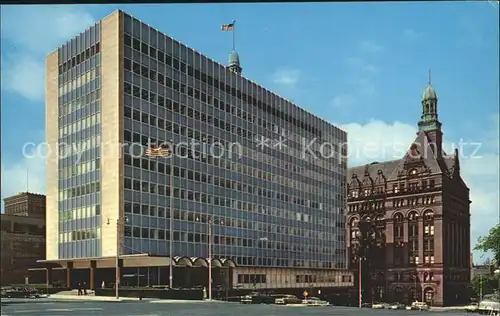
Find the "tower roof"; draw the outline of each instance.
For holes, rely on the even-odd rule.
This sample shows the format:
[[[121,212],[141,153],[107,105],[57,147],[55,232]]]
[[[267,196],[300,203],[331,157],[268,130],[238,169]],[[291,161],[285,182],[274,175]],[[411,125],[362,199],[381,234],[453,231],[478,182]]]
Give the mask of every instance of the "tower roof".
[[[229,58],[229,69],[236,73],[241,74],[242,69],[240,65],[240,61],[238,53],[234,50],[233,50]]]
[[[229,65],[238,65],[239,67],[240,63],[239,55],[234,49],[230,55],[229,60]]]
[[[429,83],[424,90],[422,98],[422,101],[433,100],[437,100],[437,96],[436,92],[430,83]]]

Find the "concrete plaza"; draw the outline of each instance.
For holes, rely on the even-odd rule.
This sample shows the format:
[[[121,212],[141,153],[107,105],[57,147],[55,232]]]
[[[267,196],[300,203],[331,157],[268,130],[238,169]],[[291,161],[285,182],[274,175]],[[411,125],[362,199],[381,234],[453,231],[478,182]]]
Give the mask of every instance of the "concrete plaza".
[[[214,302],[204,302],[196,301],[192,302],[145,300],[102,301],[97,299],[81,300],[66,300],[49,298],[47,299],[2,299],[2,316],[32,315],[43,316],[86,316],[90,315],[97,316],[111,315],[128,316],[215,316],[230,316],[234,315],[257,316],[265,315],[282,316],[296,316],[309,315],[322,316],[343,315],[347,316],[372,315],[396,315],[421,315],[421,312],[413,311],[398,311],[363,309],[340,307],[294,307],[267,305],[244,305],[236,303]],[[462,311],[448,311],[439,309],[435,311],[443,313],[449,316],[467,315]]]

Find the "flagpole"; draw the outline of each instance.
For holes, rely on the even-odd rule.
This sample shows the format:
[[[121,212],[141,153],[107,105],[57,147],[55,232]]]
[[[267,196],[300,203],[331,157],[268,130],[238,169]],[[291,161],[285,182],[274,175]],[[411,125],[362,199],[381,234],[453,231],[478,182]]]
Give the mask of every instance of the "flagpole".
[[[232,48],[234,52],[235,50],[235,22],[237,21],[233,20],[233,28],[232,32],[233,37]]]

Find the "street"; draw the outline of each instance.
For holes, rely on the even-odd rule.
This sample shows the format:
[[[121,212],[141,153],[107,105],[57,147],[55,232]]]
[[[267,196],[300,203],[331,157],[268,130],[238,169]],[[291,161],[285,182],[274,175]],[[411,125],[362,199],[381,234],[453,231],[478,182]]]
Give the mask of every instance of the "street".
[[[2,316],[30,315],[51,316],[86,316],[90,315],[97,316],[111,315],[128,316],[200,316],[230,316],[234,315],[257,316],[265,315],[280,316],[298,316],[306,315],[325,316],[337,315],[342,316],[377,315],[384,316],[389,314],[394,316],[403,315],[413,316],[423,314],[417,311],[398,311],[363,309],[340,307],[293,307],[270,305],[244,305],[236,303],[208,302],[190,302],[179,303],[140,301],[107,302],[95,301],[67,301],[47,299],[3,299],[2,304]],[[457,316],[466,315],[466,312],[439,312],[451,316]]]

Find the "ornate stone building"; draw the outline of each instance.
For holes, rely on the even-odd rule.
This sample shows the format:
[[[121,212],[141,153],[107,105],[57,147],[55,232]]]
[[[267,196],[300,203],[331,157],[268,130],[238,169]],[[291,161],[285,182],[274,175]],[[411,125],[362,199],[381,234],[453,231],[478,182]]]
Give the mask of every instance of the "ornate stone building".
[[[469,190],[460,175],[460,164],[458,148],[451,155],[447,155],[442,148],[442,133],[437,111],[438,99],[435,91],[429,83],[424,92],[422,100],[422,115],[417,136],[405,156],[397,160],[381,162],[374,162],[365,166],[350,168],[348,175],[348,247],[351,258],[351,266],[355,271],[361,269],[361,281],[364,300],[378,300],[409,303],[415,300],[424,300],[435,306],[451,305],[468,302],[468,287],[470,280],[470,209]],[[369,251],[359,256],[360,234],[360,223],[371,222],[377,233],[373,232],[373,241],[382,240]]]

